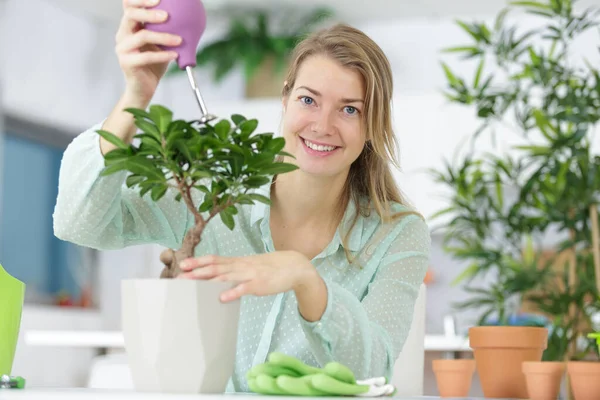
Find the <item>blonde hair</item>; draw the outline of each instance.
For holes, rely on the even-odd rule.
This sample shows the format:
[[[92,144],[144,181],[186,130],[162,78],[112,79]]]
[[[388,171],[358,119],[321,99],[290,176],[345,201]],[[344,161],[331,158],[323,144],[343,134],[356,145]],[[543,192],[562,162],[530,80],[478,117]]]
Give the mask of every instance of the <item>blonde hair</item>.
[[[323,55],[337,61],[343,66],[357,71],[362,77],[365,89],[363,117],[363,128],[366,132],[366,145],[356,161],[351,165],[349,174],[341,200],[340,215],[336,216],[341,220],[349,201],[353,200],[357,210],[350,227],[341,239],[345,249],[350,234],[360,214],[367,217],[373,207],[384,223],[394,221],[407,214],[419,214],[413,210],[392,213],[392,203],[409,206],[392,176],[391,165],[400,168],[397,153],[398,143],[392,127],[392,116],[391,104],[393,92],[393,81],[391,67],[387,58],[379,46],[363,32],[345,24],[338,24],[328,28],[317,31],[304,38],[295,48],[282,92],[283,97],[288,96],[294,87],[300,66],[308,58],[315,55]],[[368,207],[362,207],[361,197],[369,198]]]

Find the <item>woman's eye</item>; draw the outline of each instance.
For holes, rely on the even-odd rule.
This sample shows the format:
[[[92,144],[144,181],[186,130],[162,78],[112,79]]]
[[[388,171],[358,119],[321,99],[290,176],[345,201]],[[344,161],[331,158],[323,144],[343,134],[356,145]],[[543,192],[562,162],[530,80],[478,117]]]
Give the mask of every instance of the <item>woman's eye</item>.
[[[315,102],[314,101],[311,97],[305,96],[301,96],[300,100],[305,104],[310,105],[311,105]]]
[[[355,115],[354,114],[358,113],[358,111],[355,107],[349,106],[347,106],[344,108],[346,112],[347,113],[351,115]]]

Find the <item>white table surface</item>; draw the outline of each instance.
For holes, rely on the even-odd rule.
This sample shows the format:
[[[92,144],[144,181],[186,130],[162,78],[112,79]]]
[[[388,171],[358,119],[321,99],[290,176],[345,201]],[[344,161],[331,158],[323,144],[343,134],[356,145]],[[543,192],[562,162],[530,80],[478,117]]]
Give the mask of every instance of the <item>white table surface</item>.
[[[224,400],[224,398],[231,398],[234,400],[255,400],[258,398],[263,398],[271,400],[278,399],[299,399],[295,396],[286,397],[274,396],[261,396],[253,394],[220,394],[216,395],[182,394],[143,393],[122,391],[104,390],[80,389],[61,389],[31,388],[22,390],[12,389],[0,389],[0,400],[69,400],[73,399],[92,400],[186,400],[194,399],[211,400]],[[435,396],[423,396],[421,397],[394,397],[394,399],[403,400],[423,400],[428,399],[432,400],[440,398]],[[382,397],[379,399],[384,399],[389,397]],[[368,398],[360,397],[363,400]]]
[[[122,332],[118,331],[93,331],[73,330],[69,331],[61,330],[29,330],[25,332],[25,344],[32,346],[80,347],[93,348],[124,348],[124,341]],[[437,351],[448,352],[471,351],[467,338],[459,336],[433,335],[425,335],[424,342],[425,351]]]

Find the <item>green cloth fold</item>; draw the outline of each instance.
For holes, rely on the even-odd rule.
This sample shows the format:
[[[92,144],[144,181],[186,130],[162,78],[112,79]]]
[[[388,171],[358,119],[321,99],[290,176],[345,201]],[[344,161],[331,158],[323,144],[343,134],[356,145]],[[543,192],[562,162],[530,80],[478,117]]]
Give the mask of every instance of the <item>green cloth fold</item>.
[[[4,374],[9,375],[11,374],[16,348],[18,340],[25,292],[25,284],[12,276],[0,265],[0,376]]]

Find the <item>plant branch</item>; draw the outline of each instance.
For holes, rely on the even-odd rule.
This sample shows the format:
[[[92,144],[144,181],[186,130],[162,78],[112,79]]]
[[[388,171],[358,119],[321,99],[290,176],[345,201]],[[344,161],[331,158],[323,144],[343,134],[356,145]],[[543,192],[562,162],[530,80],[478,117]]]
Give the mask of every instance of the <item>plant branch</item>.
[[[598,224],[598,212],[596,203],[595,204],[590,205],[590,214],[592,229],[592,249],[593,255],[595,276],[596,286],[598,293],[600,293],[600,236]]]

